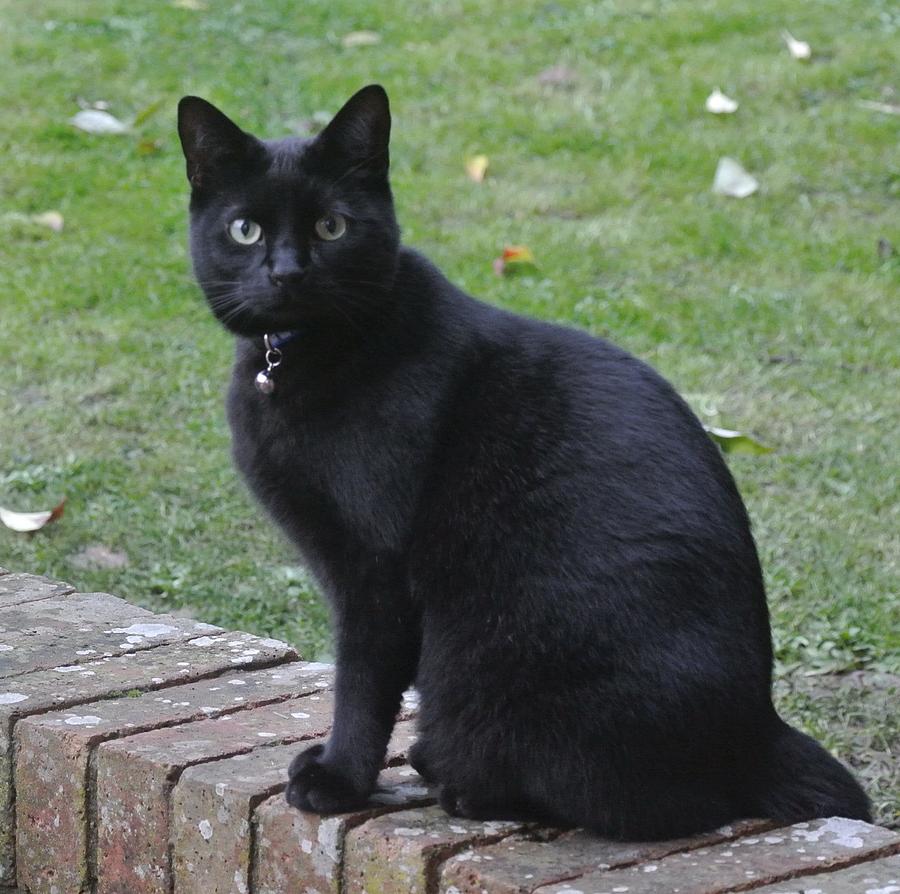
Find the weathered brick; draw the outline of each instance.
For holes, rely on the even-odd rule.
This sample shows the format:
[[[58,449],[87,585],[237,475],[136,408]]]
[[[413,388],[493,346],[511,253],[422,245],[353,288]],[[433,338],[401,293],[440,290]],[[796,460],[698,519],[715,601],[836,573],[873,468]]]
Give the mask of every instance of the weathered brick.
[[[34,892],[79,891],[88,880],[88,822],[92,822],[90,797],[93,787],[89,765],[92,749],[102,741],[192,720],[200,719],[248,705],[260,705],[328,687],[331,677],[299,663],[234,674],[236,661],[246,668],[265,666],[294,657],[294,651],[286,644],[242,633],[197,637],[187,644],[200,659],[203,676],[231,671],[220,676],[168,688],[162,692],[82,704],[75,710],[52,712],[19,721],[15,731],[19,755],[15,771],[17,847],[20,881]],[[167,669],[169,682],[181,682],[180,667]],[[236,678],[242,679],[241,696],[230,683]],[[191,660],[180,662],[191,671]]]
[[[484,890],[496,894],[529,894],[537,888],[596,870],[606,870],[642,862],[658,860],[672,853],[710,845],[756,831],[772,828],[771,822],[750,820],[732,824],[715,831],[691,838],[652,842],[622,842],[607,840],[582,830],[567,832],[548,839],[529,835],[515,835],[489,846],[467,849],[449,858],[441,869],[440,890],[444,894],[481,894]]]
[[[363,809],[339,815],[325,816],[301,812],[287,805],[283,797],[277,795],[260,804],[255,811],[253,822],[256,847],[251,889],[258,894],[282,894],[286,892],[315,892],[319,894],[336,894],[341,890],[344,843],[349,830],[374,817],[390,812],[433,803],[435,797],[411,766],[399,765],[384,769],[379,779],[379,790],[370,800],[370,805]]]
[[[14,574],[0,567],[0,608],[28,603],[54,597],[59,597],[74,592],[74,588],[69,584],[30,574]]]
[[[182,775],[172,795],[173,835],[173,864],[176,894],[200,891],[232,892],[240,894],[248,889],[252,844],[254,807],[271,795],[288,810],[303,817],[309,826],[317,825],[323,818],[300,814],[285,803],[282,792],[287,778],[287,767],[299,749],[313,743],[301,745],[273,746],[223,760],[188,768]],[[415,787],[409,781],[398,791],[396,785],[403,780],[399,768],[391,768],[383,774],[383,783],[394,785],[393,800],[416,793],[419,798],[403,806],[428,800],[420,779]],[[405,757],[406,744],[402,751],[388,750],[388,761]],[[305,858],[298,844],[292,847],[294,860]],[[412,734],[411,725],[407,722],[399,725]],[[292,885],[285,890],[304,890]]]
[[[0,884],[11,884],[14,879],[14,817],[12,807],[14,794],[12,756],[13,728],[19,718],[56,708],[71,706],[108,697],[115,692],[136,689],[146,690],[169,684],[180,677],[187,679],[199,677],[213,671],[206,665],[206,657],[194,647],[173,643],[135,652],[127,651],[117,657],[109,651],[79,648],[78,640],[73,640],[67,662],[55,668],[27,672],[0,680]],[[185,627],[185,639],[221,631],[211,625],[195,622]],[[18,641],[14,634],[9,640],[18,648]],[[87,662],[77,666],[74,661]]]
[[[755,889],[753,894],[897,894],[900,890],[900,856],[892,856],[858,864],[846,869],[827,874],[818,874]]]
[[[563,883],[538,888],[536,894],[575,894],[580,891],[603,894],[628,890],[628,894],[715,894],[771,883],[831,867],[841,867],[900,849],[900,834],[856,820],[830,818],[783,828],[669,856],[657,861],[643,862],[631,868],[593,871]]]
[[[107,656],[156,647],[165,642],[171,642],[196,636],[195,622],[186,619],[155,615],[108,594],[90,593],[44,599],[0,609],[0,642],[12,648],[0,651],[0,678],[42,669],[83,664],[98,654]]]
[[[434,800],[423,792],[423,781],[412,768],[403,765],[390,767],[382,772],[378,785],[386,789],[373,796],[373,800],[385,805],[363,811],[328,817],[298,811],[291,807],[278,795],[257,806],[253,819],[254,833],[258,856],[252,869],[254,883],[251,889],[260,894],[273,894],[284,891],[338,892],[341,882],[340,870],[346,832],[363,821],[389,809],[402,809],[407,806],[405,799],[424,799],[423,804]],[[391,764],[399,757],[405,757],[416,738],[414,724],[405,719],[396,724],[387,749],[386,761]],[[403,718],[409,716],[418,703],[416,693],[405,693]]]
[[[323,736],[330,727],[333,704],[330,691],[268,706],[146,733],[102,744],[96,750],[97,854],[97,893],[127,891],[131,894],[168,891],[173,883],[167,850],[170,837],[170,793],[185,767],[250,751],[259,746],[299,741]]]
[[[462,849],[475,845],[493,843],[527,827],[522,823],[502,821],[476,821],[450,817],[439,806],[396,812],[372,819],[350,830],[346,835],[344,849],[343,891],[349,894],[423,894],[428,890],[428,879],[435,874],[440,863]]]

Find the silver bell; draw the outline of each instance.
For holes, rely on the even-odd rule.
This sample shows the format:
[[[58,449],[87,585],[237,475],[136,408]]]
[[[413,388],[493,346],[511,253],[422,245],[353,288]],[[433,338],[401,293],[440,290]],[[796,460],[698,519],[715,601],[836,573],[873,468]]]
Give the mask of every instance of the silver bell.
[[[261,394],[269,395],[273,393],[275,389],[275,383],[273,377],[272,379],[266,370],[260,372],[256,375],[255,382],[255,387]]]

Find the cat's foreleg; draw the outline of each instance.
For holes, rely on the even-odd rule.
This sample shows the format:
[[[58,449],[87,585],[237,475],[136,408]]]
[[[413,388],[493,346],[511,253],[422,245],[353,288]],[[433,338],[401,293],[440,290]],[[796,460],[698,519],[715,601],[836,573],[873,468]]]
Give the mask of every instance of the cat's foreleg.
[[[414,678],[418,656],[418,624],[402,612],[392,611],[382,602],[374,602],[363,615],[339,624],[334,726],[327,745],[316,745],[298,754],[290,765],[286,798],[290,804],[300,809],[320,813],[341,812],[361,806],[374,789],[403,692]]]

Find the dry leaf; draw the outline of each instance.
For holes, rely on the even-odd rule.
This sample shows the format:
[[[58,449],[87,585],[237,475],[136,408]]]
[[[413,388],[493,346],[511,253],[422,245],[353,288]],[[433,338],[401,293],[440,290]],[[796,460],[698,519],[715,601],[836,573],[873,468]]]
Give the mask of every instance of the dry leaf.
[[[857,105],[862,108],[886,114],[896,115],[900,115],[900,105],[867,100],[858,100]]]
[[[772,449],[742,432],[709,426],[703,426],[710,436],[719,446],[722,451],[728,453],[745,453],[755,455],[760,455],[772,452]]]
[[[534,272],[537,267],[533,253],[527,246],[517,245],[511,245],[504,248],[501,257],[495,259],[492,266],[496,275],[505,275],[522,272]]]
[[[39,512],[22,513],[13,511],[0,507],[0,521],[7,527],[14,531],[24,533],[37,531],[57,519],[64,513],[65,497],[61,502],[51,510]]]
[[[157,154],[163,149],[163,142],[159,139],[154,140],[148,139],[142,139],[137,145],[136,150],[138,155],[144,157]]]
[[[796,39],[787,30],[783,30],[782,36],[792,57],[799,60],[805,60],[811,58],[811,48],[809,43]]]
[[[706,111],[716,114],[730,114],[735,112],[739,106],[738,102],[730,98],[719,90],[717,86],[707,98],[705,104]]]
[[[743,198],[751,195],[757,191],[760,183],[735,160],[729,157],[721,157],[718,163],[712,188],[715,193],[739,198]]]
[[[363,30],[348,33],[341,38],[341,43],[344,48],[355,48],[355,47],[376,45],[381,42],[381,37],[378,33],[370,31]]]
[[[103,110],[93,108],[91,109],[83,109],[70,119],[70,123],[77,128],[91,134],[120,134],[128,131],[128,126],[109,113]]]
[[[486,155],[480,154],[468,158],[465,163],[465,169],[469,178],[475,182],[479,183],[483,181],[489,165],[489,160]]]
[[[56,232],[61,232],[64,227],[64,219],[62,213],[52,210],[33,215],[32,220],[39,225],[47,227]]]

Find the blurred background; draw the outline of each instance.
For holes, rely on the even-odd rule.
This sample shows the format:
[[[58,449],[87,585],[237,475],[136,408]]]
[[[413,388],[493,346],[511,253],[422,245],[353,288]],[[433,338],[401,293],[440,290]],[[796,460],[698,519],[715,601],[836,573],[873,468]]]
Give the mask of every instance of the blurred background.
[[[251,502],[231,466],[222,402],[231,359],[231,338],[214,323],[191,277],[186,247],[187,184],[173,116],[180,96],[200,94],[259,136],[313,135],[361,85],[380,81],[392,96],[392,182],[405,240],[428,254],[457,283],[483,300],[610,338],[655,366],[681,390],[706,425],[741,432],[727,458],[748,505],[767,577],[777,654],[778,696],[783,711],[861,772],[882,822],[898,823],[900,638],[897,595],[900,282],[900,6],[887,0],[603,0],[596,2],[294,0],[0,0],[0,222],[0,506],[17,511],[49,510],[66,497],[63,517],[33,535],[0,528],[0,565],[69,580],[81,590],[108,590],[149,608],[290,640],[309,658],[330,656],[326,610],[287,544]],[[509,246],[526,247],[535,263],[496,265]]]

